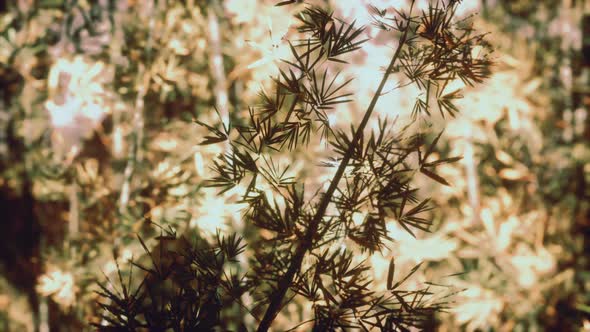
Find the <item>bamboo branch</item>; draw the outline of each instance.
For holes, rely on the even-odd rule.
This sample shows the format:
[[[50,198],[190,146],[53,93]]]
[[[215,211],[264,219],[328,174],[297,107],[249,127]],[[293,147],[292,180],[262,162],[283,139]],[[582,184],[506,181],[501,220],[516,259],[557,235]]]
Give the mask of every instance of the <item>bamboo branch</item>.
[[[409,28],[409,21],[400,40],[396,50],[370,103],[358,128],[355,133],[354,137],[345,154],[327,190],[324,194],[320,202],[316,213],[311,221],[304,238],[299,244],[289,266],[288,270],[278,283],[278,288],[271,298],[269,305],[261,322],[257,331],[260,332],[267,331],[282,308],[282,303],[287,291],[290,287],[296,274],[300,271],[305,254],[313,248],[313,238],[317,231],[321,220],[325,215],[328,206],[350,160],[377,103],[381,95],[385,85],[390,75],[406,41]],[[410,9],[410,16],[413,8],[414,2],[413,0]]]

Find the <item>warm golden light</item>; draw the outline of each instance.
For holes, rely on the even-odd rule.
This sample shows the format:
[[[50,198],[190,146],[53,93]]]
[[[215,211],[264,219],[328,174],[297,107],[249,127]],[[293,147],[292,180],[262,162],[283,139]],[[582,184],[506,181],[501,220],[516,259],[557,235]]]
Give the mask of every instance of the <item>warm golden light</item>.
[[[38,281],[37,290],[42,296],[51,296],[54,301],[65,307],[69,307],[73,305],[76,299],[76,287],[73,275],[71,273],[56,269],[52,269],[40,277]]]

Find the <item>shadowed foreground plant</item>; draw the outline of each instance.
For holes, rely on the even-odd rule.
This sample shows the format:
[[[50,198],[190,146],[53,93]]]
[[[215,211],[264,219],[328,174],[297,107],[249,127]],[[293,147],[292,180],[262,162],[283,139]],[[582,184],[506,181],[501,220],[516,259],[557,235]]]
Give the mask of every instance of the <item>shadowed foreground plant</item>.
[[[261,231],[250,239],[245,248],[236,235],[218,237],[213,245],[205,241],[168,250],[161,243],[162,259],[152,259],[152,267],[139,266],[148,275],[134,291],[124,285],[122,295],[103,286],[102,297],[111,300],[104,306],[106,326],[136,328],[187,330],[221,328],[246,329],[245,317],[236,317],[235,311],[252,316],[258,323],[258,331],[267,331],[288,302],[311,302],[313,318],[300,323],[312,325],[315,332],[351,328],[405,331],[409,328],[432,329],[433,314],[446,308],[447,302],[435,299],[429,288],[410,291],[400,290],[401,284],[417,270],[419,265],[398,282],[394,282],[395,262],[390,262],[386,291],[376,291],[368,272],[371,267],[358,259],[358,253],[381,251],[391,239],[386,228],[388,222],[396,221],[413,236],[417,230],[429,231],[431,223],[425,213],[430,210],[429,199],[421,199],[411,181],[417,171],[444,185],[450,184],[435,172],[438,165],[454,162],[461,158],[433,159],[441,133],[429,142],[425,134],[410,132],[409,126],[399,129],[392,121],[380,120],[377,130],[367,134],[365,130],[387,82],[401,74],[414,84],[423,92],[417,100],[412,113],[413,121],[426,120],[433,109],[452,116],[459,112],[453,101],[461,96],[458,91],[445,91],[450,82],[460,80],[469,85],[481,82],[489,73],[490,62],[486,55],[475,53],[484,46],[483,35],[475,35],[467,22],[452,20],[459,1],[435,4],[415,15],[413,2],[408,11],[373,9],[374,23],[397,44],[375,93],[359,124],[350,126],[350,133],[331,128],[328,115],[338,106],[351,102],[353,94],[345,91],[350,80],[340,81],[333,65],[347,66],[344,56],[361,48],[364,28],[338,20],[322,8],[307,5],[296,15],[298,36],[288,43],[292,56],[281,63],[271,92],[260,92],[260,104],[249,108],[249,118],[232,126],[198,123],[211,131],[201,144],[225,143],[227,150],[211,165],[216,175],[206,184],[223,192],[245,188],[241,201],[249,205],[244,214],[245,222]],[[310,193],[305,178],[290,175],[288,167],[282,169],[276,159],[290,151],[290,163],[295,162],[295,151],[307,148],[316,132],[333,151],[333,156],[320,166],[336,168],[326,190]],[[242,250],[247,256],[249,270],[240,273],[234,263]],[[242,299],[246,293],[253,303],[247,306]],[[355,248],[345,248],[344,243],[355,243]],[[296,1],[283,1],[277,5],[287,5]]]

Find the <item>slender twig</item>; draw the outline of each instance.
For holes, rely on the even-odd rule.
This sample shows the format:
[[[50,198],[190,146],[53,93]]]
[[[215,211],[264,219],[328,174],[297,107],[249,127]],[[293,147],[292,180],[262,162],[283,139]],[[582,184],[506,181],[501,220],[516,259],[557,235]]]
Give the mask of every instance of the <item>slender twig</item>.
[[[313,246],[313,238],[317,231],[320,223],[326,212],[327,208],[348,164],[368,122],[390,75],[405,43],[409,29],[409,22],[408,22],[390,63],[384,74],[382,79],[369,105],[359,126],[356,131],[353,139],[341,161],[329,187],[322,197],[316,212],[307,229],[305,236],[299,244],[289,266],[288,270],[283,277],[279,280],[277,289],[271,298],[269,305],[261,322],[258,328],[258,332],[267,331],[282,308],[282,303],[286,293],[292,284],[294,278],[300,269],[305,255]],[[410,9],[410,16],[413,8],[414,2],[413,0]]]
[[[308,319],[298,324],[292,328],[284,332],[290,332],[295,331],[300,327],[306,324],[311,323],[315,321],[315,319]]]

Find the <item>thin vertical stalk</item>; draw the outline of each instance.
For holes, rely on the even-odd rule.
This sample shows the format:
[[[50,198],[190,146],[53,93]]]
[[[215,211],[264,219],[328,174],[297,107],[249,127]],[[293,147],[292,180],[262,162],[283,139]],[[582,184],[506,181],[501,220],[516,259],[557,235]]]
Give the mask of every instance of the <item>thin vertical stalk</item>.
[[[324,217],[329,204],[336,189],[342,177],[356,147],[379,99],[386,83],[390,75],[406,41],[409,28],[409,22],[408,22],[400,39],[398,46],[368,107],[359,126],[356,131],[353,139],[341,161],[337,170],[327,190],[323,195],[316,212],[308,227],[304,238],[300,241],[287,271],[283,277],[279,280],[277,289],[272,296],[268,307],[257,331],[260,332],[267,331],[282,308],[282,303],[287,291],[290,287],[296,274],[300,271],[302,263],[306,253],[312,249],[313,245],[313,238],[317,233],[320,222]],[[414,0],[410,8],[410,16],[413,8]]]
[[[229,128],[230,121],[228,87],[228,82],[224,66],[222,50],[222,38],[220,28],[219,19],[216,10],[220,8],[220,2],[212,0],[207,9],[207,17],[210,57],[209,65],[211,74],[215,83],[213,89],[217,109],[224,128]],[[238,270],[248,271],[248,261],[244,253],[238,254]],[[243,220],[232,220],[232,229],[243,234],[245,226]],[[253,301],[248,294],[243,294],[238,301],[241,303]],[[246,315],[241,304],[237,308],[241,317],[245,317],[246,321],[251,315]],[[232,149],[228,139],[226,143],[226,149]]]
[[[126,210],[130,195],[132,178],[134,173],[136,164],[141,160],[142,156],[141,146],[143,141],[144,131],[144,117],[145,97],[149,88],[150,76],[150,70],[140,63],[138,72],[139,86],[135,102],[133,121],[134,125],[133,129],[131,146],[129,152],[127,164],[124,173],[124,179],[119,200],[119,213],[123,214]],[[150,17],[148,35],[148,40],[145,49],[147,56],[147,65],[151,61],[152,41],[152,36],[155,25],[155,13],[151,13]],[[156,2],[150,2],[148,12],[155,11]]]
[[[78,185],[75,180],[72,180],[72,184],[70,185],[69,206],[68,232],[68,236],[70,240],[68,244],[70,251],[71,257],[74,257],[76,253],[76,248],[72,244],[72,239],[78,235],[79,231],[79,208]]]
[[[138,92],[135,103],[133,118],[134,125],[133,129],[131,145],[129,149],[127,164],[124,173],[124,179],[119,200],[119,213],[124,214],[125,213],[130,196],[132,179],[135,171],[135,166],[141,159],[141,145],[143,140],[144,122],[144,117],[143,113],[144,107],[144,99],[147,92],[149,81],[149,73],[142,64],[140,65],[139,74],[140,79]]]
[[[49,314],[48,301],[47,297],[43,296],[42,295],[39,299],[39,322],[38,331],[41,332],[50,332],[49,321]]]
[[[221,36],[220,32],[219,21],[215,11],[217,7],[217,2],[213,2],[209,7],[207,13],[208,26],[209,34],[210,64],[211,73],[215,82],[214,89],[214,93],[216,100],[216,104],[220,113],[223,123],[227,127],[229,124],[229,99],[227,89],[227,81],[224,66],[221,45]]]
[[[465,140],[464,162],[466,174],[467,190],[467,194],[470,206],[471,206],[474,221],[479,220],[480,206],[479,180],[477,172],[477,169],[473,144],[472,132],[473,128],[469,128],[469,133]]]

